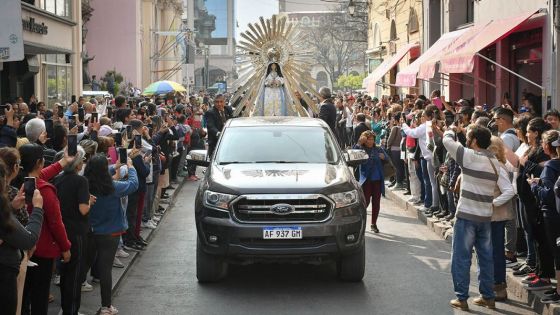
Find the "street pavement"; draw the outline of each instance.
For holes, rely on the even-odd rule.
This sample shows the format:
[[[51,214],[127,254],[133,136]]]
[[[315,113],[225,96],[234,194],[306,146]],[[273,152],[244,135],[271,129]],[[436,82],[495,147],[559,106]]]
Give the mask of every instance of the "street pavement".
[[[366,233],[367,258],[366,275],[362,283],[345,283],[337,280],[334,265],[280,265],[262,264],[243,266],[231,266],[228,278],[218,284],[199,284],[196,279],[195,256],[196,232],[193,207],[197,184],[187,182],[179,193],[174,205],[167,213],[152,239],[147,250],[138,257],[131,268],[121,281],[114,295],[113,303],[119,310],[119,314],[312,314],[461,314],[462,312],[450,309],[448,302],[454,297],[450,271],[450,245],[409,214],[398,208],[395,203],[387,199],[382,199],[382,208],[378,224],[381,234]],[[530,308],[516,300],[507,303],[497,303],[498,310],[494,312],[470,304],[472,314],[533,314]],[[84,293],[81,312],[92,315],[100,304],[99,292],[96,284],[94,292]],[[471,279],[471,297],[477,296],[476,274],[474,267]]]

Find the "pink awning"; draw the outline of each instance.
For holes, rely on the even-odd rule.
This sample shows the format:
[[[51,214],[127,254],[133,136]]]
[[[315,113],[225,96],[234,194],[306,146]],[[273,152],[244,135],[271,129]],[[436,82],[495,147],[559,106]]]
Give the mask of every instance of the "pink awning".
[[[442,51],[442,49],[448,46],[456,39],[468,29],[463,29],[443,34],[426,52],[425,52],[417,59],[412,63],[406,67],[397,74],[396,81],[395,85],[403,87],[412,87],[416,85],[416,81],[418,73],[420,69],[421,64],[429,60]]]
[[[469,73],[473,71],[474,67],[474,57],[478,52],[491,44],[507,36],[523,23],[536,13],[536,11],[531,11],[519,16],[496,20],[486,25],[486,27],[474,37],[470,40],[463,42],[460,46],[456,46],[454,50],[448,52],[440,61],[440,72],[449,73]]]
[[[365,83],[367,83],[367,92],[374,93],[378,81],[398,63],[411,49],[419,47],[419,43],[411,43],[403,46],[392,56],[384,61],[369,75],[364,80]]]
[[[469,73],[473,71],[474,65],[474,58],[478,52],[493,43],[507,36],[511,33],[523,23],[536,13],[536,11],[531,11],[518,16],[494,20],[484,24],[479,24],[472,27],[466,31],[435,55],[429,60],[422,63],[419,70],[418,77],[424,79],[434,78],[436,63],[440,61],[440,67],[439,71],[442,73]]]

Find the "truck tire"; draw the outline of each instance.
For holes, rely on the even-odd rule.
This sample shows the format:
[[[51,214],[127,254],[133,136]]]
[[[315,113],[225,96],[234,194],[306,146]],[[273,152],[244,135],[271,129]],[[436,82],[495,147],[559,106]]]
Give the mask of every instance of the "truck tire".
[[[346,256],[342,256],[339,260],[337,264],[338,278],[343,281],[354,282],[358,282],[362,280],[364,276],[365,270],[365,242],[363,242],[358,250],[351,254]]]
[[[210,282],[215,282],[219,281],[224,278],[227,274],[228,264],[222,258],[212,255],[207,254],[203,251],[200,239],[197,237],[196,264],[197,273],[197,277],[198,281],[203,283]]]

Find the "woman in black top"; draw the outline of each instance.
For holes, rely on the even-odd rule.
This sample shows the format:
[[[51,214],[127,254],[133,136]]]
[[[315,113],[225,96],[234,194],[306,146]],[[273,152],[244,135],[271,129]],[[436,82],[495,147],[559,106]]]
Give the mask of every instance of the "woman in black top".
[[[17,304],[17,276],[19,272],[21,259],[21,250],[28,250],[34,247],[39,237],[42,225],[43,217],[43,200],[39,190],[35,189],[32,201],[33,209],[26,227],[23,227],[19,221],[14,217],[12,207],[8,199],[7,170],[4,162],[0,159],[0,264],[0,302],[3,314],[16,314]]]

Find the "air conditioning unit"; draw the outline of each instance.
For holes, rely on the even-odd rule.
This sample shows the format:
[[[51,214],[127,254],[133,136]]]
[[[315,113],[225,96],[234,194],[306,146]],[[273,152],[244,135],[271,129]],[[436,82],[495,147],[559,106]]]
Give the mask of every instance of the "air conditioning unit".
[[[389,54],[395,54],[397,50],[397,46],[396,43],[391,41],[390,43],[389,41]]]

